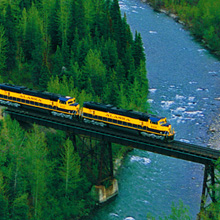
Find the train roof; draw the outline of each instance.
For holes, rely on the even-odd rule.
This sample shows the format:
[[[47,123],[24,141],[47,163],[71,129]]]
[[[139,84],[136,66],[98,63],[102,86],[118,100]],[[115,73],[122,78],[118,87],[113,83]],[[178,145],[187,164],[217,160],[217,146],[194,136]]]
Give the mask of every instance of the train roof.
[[[145,121],[146,121],[150,118],[151,121],[156,122],[157,120],[157,122],[164,117],[159,117],[151,114],[145,113],[140,112],[131,110],[127,110],[116,107],[110,104],[105,104],[93,102],[84,102],[83,107],[90,108],[96,110],[98,110],[111,113],[117,114],[121,115],[138,119]]]
[[[59,96],[59,100],[66,102],[71,99],[72,99],[72,97],[66,96],[65,97],[61,96],[60,98]]]
[[[46,91],[39,91],[31,89],[26,88],[28,87],[22,86],[18,86],[10,84],[8,84],[2,83],[4,84],[0,84],[0,89],[9,91],[14,92],[20,93],[28,95],[30,95],[42,98],[49,99],[53,101],[57,101],[59,99],[64,99],[68,100],[67,98],[59,94],[50,93]]]

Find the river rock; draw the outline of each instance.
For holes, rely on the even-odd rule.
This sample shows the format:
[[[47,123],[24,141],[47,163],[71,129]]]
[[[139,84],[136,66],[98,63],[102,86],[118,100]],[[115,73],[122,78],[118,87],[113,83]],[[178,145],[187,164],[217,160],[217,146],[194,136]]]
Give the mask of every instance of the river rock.
[[[210,132],[212,132],[212,135],[209,140],[208,146],[214,149],[220,150],[220,115],[218,115],[213,121],[209,129]]]

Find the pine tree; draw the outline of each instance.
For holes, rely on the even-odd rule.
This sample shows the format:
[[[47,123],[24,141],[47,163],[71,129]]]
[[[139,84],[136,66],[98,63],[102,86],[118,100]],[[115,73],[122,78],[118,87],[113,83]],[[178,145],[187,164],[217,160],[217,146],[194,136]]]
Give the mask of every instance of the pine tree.
[[[28,179],[30,191],[31,204],[30,204],[33,208],[33,213],[34,219],[39,219],[39,220],[43,218],[44,207],[46,203],[47,178],[47,173],[49,172],[49,168],[50,166],[46,156],[47,156],[46,144],[45,137],[44,133],[40,131],[40,128],[34,124],[33,131],[27,136],[27,140],[25,144],[26,149],[25,153],[27,179]]]
[[[0,173],[0,219],[3,220],[9,220],[8,204],[7,197],[6,199],[5,192],[5,187],[4,180],[1,170]]]
[[[60,21],[60,12],[61,8],[60,7],[60,0],[55,0],[55,2],[52,7],[51,9],[51,13],[49,17],[48,32],[49,36],[50,34],[51,42],[51,52],[54,53],[57,49],[58,46],[61,47],[61,38]]]
[[[92,78],[91,79],[92,86],[95,92],[95,94],[101,97],[106,80],[106,69],[104,65],[101,60],[101,56],[99,51],[95,50],[90,50],[87,55],[85,59],[85,64],[83,68],[83,74],[84,88],[88,87],[87,86],[88,78]]]
[[[1,136],[3,137],[1,141],[3,145],[5,145],[6,148],[8,153],[7,155],[7,159],[8,163],[7,166],[8,172],[6,173],[8,180],[7,190],[11,197],[14,198],[19,194],[24,192],[24,188],[26,187],[25,183],[23,181],[23,176],[22,165],[23,161],[22,159],[24,155],[24,150],[23,146],[24,144],[25,134],[23,130],[20,127],[18,122],[14,120],[15,121],[12,120],[8,117],[4,123],[3,128],[1,132]]]
[[[61,50],[59,46],[58,46],[54,55],[53,55],[51,59],[52,61],[51,60],[52,66],[52,76],[56,76],[57,75],[60,79],[62,76],[62,72],[63,62],[63,58]]]
[[[136,30],[135,34],[135,38],[134,43],[132,48],[133,50],[133,55],[136,69],[137,68],[138,68],[140,64],[141,60],[142,61],[146,62],[144,61],[146,60],[144,51],[142,39],[140,33],[139,34]]]
[[[28,193],[24,194],[16,198],[13,203],[13,220],[26,220],[30,219],[28,217],[29,212],[28,199],[28,194],[26,194]]]
[[[65,197],[69,197],[77,187],[79,182],[81,181],[80,172],[80,158],[77,153],[74,152],[74,147],[72,143],[69,139],[67,139],[64,146],[62,154],[62,165],[60,169],[60,173],[62,180],[63,178],[64,187]]]
[[[8,71],[9,71],[13,70],[16,64],[16,57],[17,45],[16,26],[17,25],[15,21],[16,21],[15,15],[13,14],[11,6],[11,2],[10,4],[9,2],[6,8],[5,21],[5,26],[4,24],[5,30],[5,36],[7,40],[7,44],[6,59],[6,66]]]
[[[68,30],[67,34],[68,44],[70,48],[74,39],[74,36],[76,32],[77,29],[81,39],[85,37],[85,26],[86,28],[85,21],[85,15],[83,1],[81,0],[72,0],[71,3],[70,7],[70,11],[68,25]]]
[[[7,40],[6,40],[4,27],[1,24],[0,27],[0,72],[5,68],[6,64],[6,50]]]
[[[113,0],[113,1],[110,6],[110,14],[112,26],[112,36],[113,38],[117,43],[118,56],[121,57],[123,57],[123,51],[124,53],[123,46],[123,42],[121,42],[121,33],[122,23],[120,10],[118,0]]]

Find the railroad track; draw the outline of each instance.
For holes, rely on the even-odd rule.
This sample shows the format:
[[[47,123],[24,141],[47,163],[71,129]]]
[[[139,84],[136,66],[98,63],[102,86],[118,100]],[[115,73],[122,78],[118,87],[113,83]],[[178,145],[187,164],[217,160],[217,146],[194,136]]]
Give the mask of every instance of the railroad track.
[[[118,129],[106,127],[101,127],[90,124],[87,124],[80,120],[74,119],[73,120],[57,117],[51,115],[41,114],[37,112],[33,112],[21,109],[8,108],[5,112],[11,115],[14,119],[22,120],[27,122],[34,123],[58,129],[72,132],[76,134],[82,134],[91,136],[102,140],[136,148],[177,158],[198,163],[205,164],[211,164],[215,162],[220,156],[220,151],[215,150],[207,147],[204,147],[188,143],[178,141],[166,142],[160,140],[144,137],[134,132],[128,132]]]

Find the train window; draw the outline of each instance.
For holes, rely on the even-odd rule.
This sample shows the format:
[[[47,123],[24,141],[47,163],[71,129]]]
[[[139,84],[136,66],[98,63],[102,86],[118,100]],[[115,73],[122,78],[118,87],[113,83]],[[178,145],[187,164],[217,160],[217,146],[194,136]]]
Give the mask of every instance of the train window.
[[[20,98],[17,98],[17,101],[20,102]]]
[[[133,127],[135,128],[139,127],[135,124],[133,124]]]
[[[31,102],[28,100],[25,102],[28,104]]]
[[[102,120],[102,117],[98,116],[97,118],[100,120]]]
[[[34,102],[32,101],[30,101],[30,104],[34,105]]]
[[[7,96],[5,95],[4,94],[4,98],[7,99]]]
[[[16,101],[16,98],[14,97],[13,96],[13,100]]]
[[[122,121],[118,121],[118,124],[122,124]]]
[[[0,98],[3,98],[3,95],[0,94]]]
[[[103,120],[106,121],[107,121],[107,118],[103,117]]]
[[[60,101],[61,104],[66,104],[66,102],[61,100]]]
[[[138,128],[141,129],[142,129],[142,126],[138,125]]]
[[[37,102],[34,103],[36,104],[34,105],[39,106],[39,103]]]
[[[112,119],[108,119],[108,122],[112,122]]]
[[[113,123],[118,123],[116,122],[118,121],[113,119]]]
[[[96,119],[97,119],[97,118],[96,114],[95,116],[92,117]]]
[[[156,124],[157,126],[157,122],[154,122],[150,121],[151,124]]]
[[[42,107],[43,107],[43,104],[41,103],[38,104]]]
[[[52,106],[50,105],[49,104],[49,108],[52,109]]]
[[[21,102],[25,103],[25,100],[21,99]]]
[[[123,122],[123,125],[127,126],[127,122]]]
[[[128,126],[132,127],[132,124],[130,123],[128,123]]]

